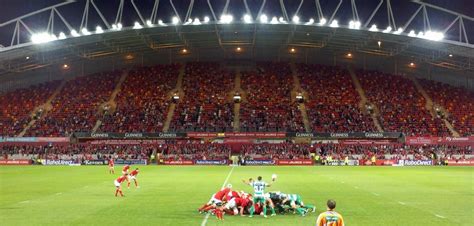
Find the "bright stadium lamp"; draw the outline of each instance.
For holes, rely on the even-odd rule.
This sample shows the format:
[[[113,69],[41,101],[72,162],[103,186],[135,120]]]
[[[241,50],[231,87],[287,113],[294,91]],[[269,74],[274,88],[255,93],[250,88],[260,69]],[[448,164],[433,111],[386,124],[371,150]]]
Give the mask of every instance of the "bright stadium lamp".
[[[369,31],[376,32],[378,31],[377,27],[374,23],[369,29]]]
[[[327,21],[324,17],[320,19],[319,25],[321,25],[321,26],[326,24],[327,22]]]
[[[178,17],[174,16],[172,19],[172,24],[176,25],[179,24],[180,21]]]
[[[101,26],[97,26],[96,29],[95,33],[97,34],[101,34],[105,32],[104,31]]]
[[[388,26],[384,31],[383,29],[383,33],[388,33],[392,31],[392,27],[390,26]]]
[[[184,25],[187,25],[192,23],[194,21],[190,18],[189,17],[188,21],[185,22]]]
[[[152,20],[147,20],[146,23],[148,27],[152,27],[153,25],[154,24],[150,21]]]
[[[143,27],[139,22],[135,22],[133,28],[134,29],[142,29]]]
[[[162,20],[158,20],[158,25],[162,26],[166,26],[166,25]]]
[[[424,34],[421,30],[417,35],[418,38],[423,38],[424,36]]]
[[[88,28],[82,28],[81,31],[82,34],[85,35],[90,35],[91,33],[86,29]]]
[[[393,33],[398,35],[402,33],[403,32],[403,28],[398,28],[396,32],[395,30]]]
[[[71,36],[75,37],[79,37],[80,35],[76,30],[72,29],[70,33],[71,35]]]
[[[221,16],[220,21],[221,23],[226,24],[230,24],[233,20],[233,16],[228,14],[225,14]]]
[[[58,38],[59,40],[63,40],[66,39],[66,36],[64,32],[60,32]]]
[[[268,23],[268,17],[264,14],[263,13],[260,17],[260,23]]]
[[[339,27],[338,22],[337,20],[333,20],[329,26],[333,28],[335,28]]]
[[[121,23],[118,23],[117,26],[117,30],[121,30],[123,26]]]
[[[279,22],[282,23],[287,23],[287,21],[285,21],[285,20],[283,17],[279,17]]]
[[[435,32],[430,30],[429,32],[428,30],[424,36],[424,38],[430,40],[435,41],[439,41],[443,39],[444,39],[444,34],[440,32]]]
[[[210,22],[210,18],[207,16],[205,16],[204,19],[204,23],[209,23]]]
[[[116,24],[112,24],[112,30],[117,30],[117,25]]]
[[[193,25],[201,25],[201,23],[199,19],[200,18],[195,18],[193,22]]]
[[[411,30],[408,35],[410,37],[415,37],[416,35],[415,31],[413,30]]]
[[[246,14],[243,16],[243,19],[244,23],[250,24],[251,22],[252,24],[252,17],[250,15]]]
[[[57,37],[53,34],[48,34],[47,32],[43,32],[41,33],[33,34],[31,37],[31,41],[35,44],[40,44],[49,42],[57,40]]]
[[[298,24],[300,22],[300,18],[299,17],[295,15],[294,17],[293,15],[292,21],[293,23]]]
[[[278,20],[277,17],[273,17],[271,21],[269,22],[272,24],[278,24]]]
[[[314,23],[315,22],[313,18],[310,18],[308,22],[305,23],[305,25],[310,25]]]

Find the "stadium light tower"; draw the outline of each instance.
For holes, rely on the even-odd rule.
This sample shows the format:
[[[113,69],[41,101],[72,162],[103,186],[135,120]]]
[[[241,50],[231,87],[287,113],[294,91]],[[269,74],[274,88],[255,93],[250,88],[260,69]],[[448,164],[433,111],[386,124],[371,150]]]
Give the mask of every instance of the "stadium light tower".
[[[330,25],[330,27],[335,28],[339,27],[338,22],[337,20],[333,20]]]
[[[71,36],[75,37],[79,37],[80,35],[76,30],[72,29],[70,33],[71,35]]]
[[[411,30],[408,35],[410,37],[416,37],[416,34],[414,30]]]
[[[84,35],[90,35],[91,34],[88,30],[88,29],[84,27],[83,29],[82,27],[81,33]]]
[[[224,24],[228,24],[232,23],[233,19],[233,16],[228,14],[225,14],[221,16],[220,21],[220,22]]]
[[[269,22],[272,24],[278,24],[278,20],[277,17],[273,17],[271,21]]]
[[[153,26],[153,22],[152,24],[151,20],[148,20],[147,19],[146,24],[148,27],[152,27]]]
[[[210,22],[210,18],[207,16],[205,16],[204,19],[204,23],[209,23]]]
[[[378,30],[376,25],[374,23],[369,29],[369,31],[373,32],[377,32]]]
[[[66,39],[66,36],[64,32],[60,32],[58,38],[59,40],[63,40]]]
[[[195,18],[192,24],[195,25],[201,25],[202,24],[199,19],[200,18]]]
[[[94,33],[99,34],[105,33],[104,32],[104,31],[101,26],[97,26],[96,28],[96,32]]]
[[[383,29],[383,33],[388,33],[392,31],[392,27],[390,26],[388,26],[384,31]]]
[[[162,26],[166,26],[166,24],[162,21],[164,20],[158,20],[158,25]]]
[[[327,21],[324,17],[320,19],[319,25],[323,26],[324,25],[328,22]]]
[[[305,23],[305,25],[310,25],[314,23],[316,21],[312,18],[310,18],[308,22]]]
[[[134,29],[142,29],[143,27],[139,22],[135,22],[133,28]]]

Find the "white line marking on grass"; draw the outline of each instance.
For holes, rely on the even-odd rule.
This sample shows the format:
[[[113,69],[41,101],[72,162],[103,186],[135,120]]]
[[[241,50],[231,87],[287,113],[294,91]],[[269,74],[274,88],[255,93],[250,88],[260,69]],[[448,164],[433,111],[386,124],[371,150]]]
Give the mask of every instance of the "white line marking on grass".
[[[447,218],[441,215],[435,214],[436,217],[444,219]]]
[[[373,192],[372,194],[376,196],[380,196],[380,194],[376,193]]]
[[[26,200],[19,203],[23,204],[31,202],[29,201],[31,200]]]
[[[402,202],[399,201],[398,203],[402,205],[406,205],[406,203]]]
[[[232,166],[232,168],[226,178],[221,188],[221,189],[224,188],[228,181],[235,167],[236,166]],[[210,215],[211,214],[207,213],[204,218],[201,224],[201,226],[205,226],[207,222]]]

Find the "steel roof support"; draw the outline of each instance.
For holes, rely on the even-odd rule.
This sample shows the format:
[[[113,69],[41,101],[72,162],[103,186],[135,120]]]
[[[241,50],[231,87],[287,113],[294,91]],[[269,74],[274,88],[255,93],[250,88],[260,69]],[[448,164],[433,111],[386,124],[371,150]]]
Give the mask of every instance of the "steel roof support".
[[[319,21],[321,21],[324,17],[324,12],[323,14],[322,9],[320,4],[320,0],[315,0],[316,8]]]
[[[150,19],[152,23],[155,23],[157,18],[157,11],[159,7],[159,2],[160,2],[159,0],[155,0],[151,15],[150,14]]]
[[[372,20],[375,15],[378,11],[382,4],[383,4],[384,0],[380,0],[379,4],[377,6],[374,10],[371,15],[368,19],[364,25],[364,27],[369,28],[368,26],[369,24]]]
[[[124,0],[120,0],[119,6],[117,12],[115,22],[115,24],[121,23],[122,19],[123,11],[124,4]]]
[[[135,0],[131,0],[131,3],[137,14],[142,22],[142,24],[146,24],[146,22],[139,10],[134,1]]]
[[[339,9],[343,1],[344,0],[340,0],[337,6],[329,20],[328,23],[329,24],[333,21],[334,17]]]

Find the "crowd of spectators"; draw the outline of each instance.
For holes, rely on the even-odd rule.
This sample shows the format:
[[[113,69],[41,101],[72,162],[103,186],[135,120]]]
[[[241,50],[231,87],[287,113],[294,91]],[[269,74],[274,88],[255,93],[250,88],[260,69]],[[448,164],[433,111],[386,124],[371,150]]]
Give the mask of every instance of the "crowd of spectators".
[[[234,74],[220,68],[219,63],[186,63],[185,74],[183,83],[184,97],[177,105],[170,127],[170,131],[200,131],[219,132],[232,131],[233,127],[233,103],[229,95],[234,85]]]
[[[60,83],[60,81],[54,81],[20,89],[2,94],[0,94],[0,136],[11,136],[11,137],[19,135],[25,127],[31,120],[31,114],[36,107],[45,103],[47,100],[54,92]]]
[[[6,145],[0,146],[0,153],[3,158],[14,159],[39,159],[62,160],[102,160],[111,158],[118,159],[147,159],[153,152],[157,150],[157,147],[150,145],[104,145],[79,144],[63,144],[59,145]]]
[[[287,131],[304,132],[304,126],[300,111],[297,107],[297,103],[291,101],[291,93],[293,86],[293,79],[291,69],[288,63],[257,63],[257,72],[246,72],[242,73],[242,87],[247,93],[247,102],[241,104],[240,117],[241,131],[245,132],[250,131],[254,132],[257,131]]]
[[[265,143],[261,144],[246,144],[242,145],[241,154],[245,160],[260,159],[311,159],[310,153],[314,152],[312,147],[308,144],[302,144],[284,143],[274,144]]]
[[[420,83],[435,103],[440,105],[448,111],[449,116],[448,114],[447,118],[454,127],[460,134],[462,136],[474,135],[474,93],[460,87],[457,87],[429,80],[422,79]]]
[[[380,121],[385,132],[402,132],[409,136],[449,136],[450,132],[443,122],[441,118],[432,116],[429,111],[425,108],[426,100],[418,91],[412,81],[401,76],[388,74],[374,71],[366,71],[358,70],[357,75],[368,99],[378,107],[380,111]]]
[[[161,153],[164,160],[224,160],[228,160],[231,154],[231,150],[230,146],[223,144],[204,143],[202,144],[171,144],[163,145],[160,148]]]
[[[52,102],[52,108],[45,117],[41,117],[28,131],[26,136],[40,137],[45,136],[61,137],[70,135],[74,132],[90,132],[95,125],[99,116],[99,106],[108,100],[120,77],[122,71],[109,72],[99,73],[91,75],[78,77],[68,81]]]
[[[106,113],[103,118],[99,131],[106,132],[118,132],[122,133],[131,132],[161,132],[168,110],[168,106],[171,101],[171,96],[168,94],[175,88],[179,71],[179,64],[173,64],[171,65],[162,65],[151,67],[136,68],[130,71],[122,86],[121,91],[117,96],[116,101],[117,107],[115,112]]]
[[[319,65],[298,64],[297,68],[300,79],[301,87],[308,93],[308,99],[306,104],[307,112],[312,128],[312,132],[368,132],[377,131],[369,114],[361,111],[358,105],[360,101],[360,97],[355,88],[348,71],[339,67]]]

